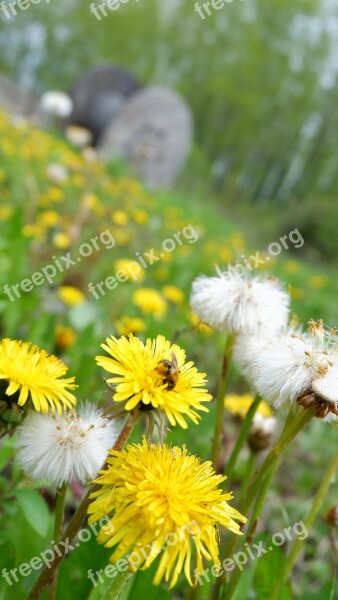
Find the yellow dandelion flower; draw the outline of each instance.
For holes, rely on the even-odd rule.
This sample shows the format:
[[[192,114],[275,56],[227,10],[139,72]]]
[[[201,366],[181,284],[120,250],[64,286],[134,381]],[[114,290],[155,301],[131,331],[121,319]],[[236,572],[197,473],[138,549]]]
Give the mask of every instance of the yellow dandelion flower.
[[[55,339],[57,347],[61,349],[65,349],[71,346],[75,343],[76,338],[76,334],[73,328],[61,326],[56,326],[56,330],[55,332],[56,336]]]
[[[287,260],[285,264],[285,270],[289,273],[293,274],[298,273],[301,267],[300,263],[298,261],[294,260]]]
[[[167,285],[163,287],[162,292],[164,297],[171,302],[177,304],[181,304],[184,300],[184,293],[182,290],[175,286],[171,285]]]
[[[121,226],[125,225],[129,222],[129,218],[126,212],[125,212],[121,210],[116,210],[112,213],[111,217],[114,223]]]
[[[96,481],[100,489],[91,495],[92,501],[89,507],[89,523],[97,522],[101,518],[112,514],[109,523],[100,530],[97,541],[109,548],[115,547],[109,562],[114,563],[128,553],[130,570],[147,569],[157,557],[161,555],[153,583],[157,586],[164,578],[173,588],[182,570],[190,585],[194,585],[192,570],[195,575],[203,573],[203,557],[219,566],[219,525],[241,536],[240,526],[236,521],[244,523],[248,520],[227,502],[233,498],[232,492],[225,493],[218,487],[227,477],[215,474],[210,461],[203,463],[194,455],[189,455],[186,448],[148,445],[144,439],[142,444],[128,446],[121,452],[111,451],[108,461],[108,467]]]
[[[144,225],[148,222],[149,218],[148,214],[145,210],[141,209],[134,209],[132,212],[132,216],[136,223],[137,223],[140,225]]]
[[[310,277],[309,276],[308,283],[309,287],[313,289],[321,289],[327,286],[329,282],[328,276],[324,275],[314,275]]]
[[[13,210],[12,207],[4,205],[2,206],[0,206],[0,220],[4,220],[5,221],[9,219],[12,215],[13,214]]]
[[[55,211],[52,210],[41,212],[38,218],[39,225],[43,227],[52,227],[58,223],[59,223],[61,218],[59,214]]]
[[[201,332],[210,334],[213,333],[213,329],[208,325],[199,319],[199,318],[194,312],[190,311],[189,314],[189,319],[191,323],[196,330]]]
[[[142,281],[145,277],[145,271],[143,267],[137,262],[129,259],[122,259],[115,261],[114,265],[117,272],[123,272],[122,277],[126,277],[125,281]]]
[[[57,409],[60,414],[63,409],[70,408],[77,403],[75,396],[68,391],[77,387],[74,383],[75,378],[61,379],[68,370],[67,366],[55,356],[49,356],[46,352],[27,342],[9,340],[4,338],[0,343],[0,380],[4,381],[7,386],[5,390],[5,396],[13,396],[19,406],[23,406],[30,398],[36,411],[46,413],[50,410],[54,413]]]
[[[72,243],[70,238],[68,234],[65,233],[60,231],[60,232],[55,233],[55,234],[52,239],[53,245],[58,249],[66,249],[70,248]]]
[[[167,305],[161,294],[155,290],[150,288],[140,288],[133,293],[132,299],[134,304],[145,314],[152,314],[155,318],[160,319],[165,315],[167,309]]]
[[[72,307],[82,303],[85,301],[85,297],[83,293],[78,289],[72,286],[61,286],[58,291],[58,295],[62,302],[68,306]]]
[[[304,290],[300,288],[292,286],[290,286],[290,294],[292,299],[295,300],[300,300],[304,298],[305,294]]]
[[[224,407],[232,414],[241,418],[245,417],[254,400],[253,396],[249,394],[241,395],[236,395],[230,394],[225,397],[224,402]],[[268,403],[262,400],[259,405],[257,409],[257,413],[261,414],[262,416],[267,418],[272,416],[273,414],[270,407]]]
[[[134,318],[126,315],[121,317],[122,318],[115,322],[115,326],[117,331],[120,336],[129,334],[130,333],[139,333],[145,331],[147,327],[145,322],[139,318]]]
[[[186,354],[179,346],[172,344],[160,334],[155,340],[147,339],[145,344],[131,334],[127,337],[123,336],[118,339],[114,337],[106,338],[107,345],[102,344],[102,348],[113,358],[102,356],[96,356],[97,364],[114,375],[106,381],[116,386],[113,397],[115,402],[125,402],[125,411],[131,411],[137,407],[143,410],[157,409],[166,415],[171,425],[179,424],[182,428],[187,429],[185,417],[189,417],[196,425],[201,417],[196,411],[209,411],[202,403],[209,402],[212,398],[205,388],[205,374],[198,372],[193,362],[185,362]]]
[[[37,225],[29,224],[23,226],[22,231],[22,235],[26,237],[39,237],[43,232],[43,228]]]

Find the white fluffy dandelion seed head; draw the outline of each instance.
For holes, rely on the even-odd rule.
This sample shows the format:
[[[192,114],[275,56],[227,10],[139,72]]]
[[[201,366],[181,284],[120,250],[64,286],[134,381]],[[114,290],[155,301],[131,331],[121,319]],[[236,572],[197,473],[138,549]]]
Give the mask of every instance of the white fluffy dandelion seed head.
[[[45,480],[58,486],[76,480],[83,483],[94,478],[106,459],[108,451],[113,445],[117,437],[117,432],[111,421],[104,416],[102,411],[93,405],[88,404],[80,408],[77,415],[74,410],[60,414],[43,414],[31,412],[17,431],[17,441],[16,445],[18,449],[17,458],[20,466],[24,472],[34,480]]]
[[[278,332],[286,325],[288,318],[290,297],[282,288],[281,284],[273,278],[253,277],[240,274],[230,267],[229,271],[222,272],[218,271],[218,276],[210,277],[203,275],[196,278],[192,285],[191,306],[194,313],[204,322],[217,330],[229,332],[235,334],[257,334],[263,330]]]
[[[317,379],[312,382],[312,388],[315,393],[322,398],[327,401],[338,405],[338,363],[335,363],[328,371],[326,375]]]
[[[241,372],[248,380],[248,381],[252,383],[253,379],[252,371],[255,370],[255,361],[260,352],[263,351],[270,342],[275,339],[275,335],[264,332],[265,335],[255,335],[257,336],[250,335],[248,336],[243,334],[236,337],[233,350],[233,357],[234,361]]]
[[[269,436],[274,434],[277,428],[277,420],[274,416],[269,417],[265,417],[260,412],[256,412],[250,432],[254,434]]]
[[[268,340],[265,346],[260,348],[248,369],[252,384],[263,398],[277,408],[295,402],[307,389],[311,389],[313,381],[324,377],[334,364],[336,357],[336,344],[331,335],[325,333],[324,328],[320,331],[312,331],[310,326],[310,333],[299,334],[292,331]]]
[[[73,102],[71,98],[66,94],[62,92],[56,91],[49,91],[44,93],[40,100],[40,106],[44,112],[50,115],[61,118],[65,118],[69,116],[72,112],[73,108]]]

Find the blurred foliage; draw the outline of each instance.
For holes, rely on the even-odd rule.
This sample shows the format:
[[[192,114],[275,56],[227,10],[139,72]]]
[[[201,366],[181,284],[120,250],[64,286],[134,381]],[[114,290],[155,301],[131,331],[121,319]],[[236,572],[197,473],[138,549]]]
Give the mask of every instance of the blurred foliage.
[[[220,201],[229,205],[254,201],[264,205],[275,199],[292,221],[297,215],[297,227],[309,229],[320,258],[335,260],[337,245],[329,227],[336,219],[335,195],[338,182],[336,133],[338,125],[336,106],[338,99],[336,54],[337,48],[338,6],[329,0],[281,0],[240,2],[236,0],[202,20],[198,15],[191,0],[162,0],[130,1],[98,21],[81,0],[59,0],[47,5],[44,1],[8,20],[1,14],[0,68],[38,94],[49,88],[66,88],[86,69],[105,62],[119,64],[131,70],[143,84],[158,83],[173,86],[185,96],[195,114],[196,148],[186,176],[188,185],[200,185],[201,171],[213,181],[220,193]],[[316,211],[315,204],[325,205],[323,211]],[[277,209],[274,220],[281,214]]]

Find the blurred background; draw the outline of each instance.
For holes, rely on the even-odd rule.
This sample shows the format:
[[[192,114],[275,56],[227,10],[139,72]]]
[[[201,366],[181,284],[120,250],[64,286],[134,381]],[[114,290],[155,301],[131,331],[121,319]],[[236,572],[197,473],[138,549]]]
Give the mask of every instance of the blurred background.
[[[182,94],[192,109],[195,126],[195,137],[189,163],[179,183],[199,193],[202,189],[217,197],[219,204],[240,220],[254,241],[269,241],[297,225],[307,241],[302,251],[312,260],[334,263],[337,249],[335,230],[337,211],[335,197],[337,184],[336,151],[337,134],[338,10],[335,0],[274,0],[268,4],[262,0],[234,1],[202,19],[195,10],[194,2],[186,0],[131,0],[99,21],[80,0],[59,0],[48,3],[41,2],[9,19],[1,14],[0,69],[14,80],[39,95],[48,89],[66,89],[89,68],[104,63],[118,64],[131,71],[142,85],[154,83],[172,87]],[[251,217],[253,213],[258,216],[254,226]]]

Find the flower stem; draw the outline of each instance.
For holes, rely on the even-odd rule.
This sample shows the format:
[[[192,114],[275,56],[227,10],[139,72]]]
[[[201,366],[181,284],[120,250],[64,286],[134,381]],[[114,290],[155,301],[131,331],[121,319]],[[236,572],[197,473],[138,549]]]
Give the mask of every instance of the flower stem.
[[[226,474],[229,480],[231,478],[241,449],[245,441],[253,420],[258,407],[261,401],[260,395],[256,395],[254,400],[249,409],[242,423],[239,435],[228,460],[226,466]]]
[[[66,529],[58,547],[59,552],[51,562],[49,568],[45,567],[41,572],[39,577],[30,593],[27,597],[27,600],[37,600],[48,585],[52,579],[56,570],[61,562],[68,552],[69,544],[71,544],[81,527],[85,519],[90,501],[91,494],[99,489],[98,485],[92,483],[87,492],[69,523]],[[128,439],[140,415],[130,413],[112,449],[116,451],[121,451]],[[104,471],[107,463],[105,463],[102,468]],[[61,542],[65,543],[60,548]]]
[[[212,459],[215,470],[217,470],[220,450],[223,434],[224,403],[224,399],[228,381],[230,361],[231,362],[234,338],[231,334],[227,337],[225,349],[223,358],[221,375],[218,389],[217,398],[216,420],[212,452]]]
[[[55,516],[54,531],[54,540],[57,545],[61,538],[64,519],[65,499],[66,499],[67,483],[65,483],[57,489],[56,494]],[[57,587],[58,569],[56,569],[50,582],[48,593],[48,600],[55,600]]]
[[[253,535],[256,522],[263,508],[265,498],[274,474],[277,468],[281,455],[297,435],[313,417],[316,412],[316,408],[312,407],[306,410],[302,409],[291,419],[291,411],[287,418],[284,428],[278,441],[266,458],[248,490],[245,501],[241,510],[244,515],[247,513],[257,497],[256,503],[254,507],[247,533],[242,539],[244,544]],[[226,590],[223,600],[230,600],[233,596],[236,590],[242,574],[238,568],[233,575]],[[237,539],[234,535],[227,548],[227,556],[232,556],[237,544]]]
[[[333,481],[335,474],[338,469],[338,450],[329,465],[328,469],[325,473],[314,499],[311,507],[306,517],[303,522],[305,531],[307,531],[312,527],[313,523]],[[302,539],[298,538],[294,541],[286,561],[283,574],[281,578],[274,587],[268,600],[277,600],[282,590],[284,584],[290,575],[299,553],[304,543],[305,537]]]
[[[256,463],[257,453],[250,450],[250,454],[249,454],[242,482],[241,483],[239,503],[243,504],[246,496],[249,485],[256,467]]]

